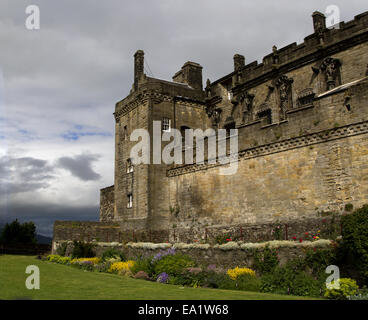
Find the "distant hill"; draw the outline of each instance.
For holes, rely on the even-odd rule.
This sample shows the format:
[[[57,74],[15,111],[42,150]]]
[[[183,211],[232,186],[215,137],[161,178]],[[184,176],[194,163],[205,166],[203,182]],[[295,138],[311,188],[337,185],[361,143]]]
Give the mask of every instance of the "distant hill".
[[[37,243],[42,244],[50,244],[52,243],[52,239],[53,238],[42,235],[36,233],[36,237]],[[0,235],[2,231],[6,224],[4,223],[0,223]]]
[[[50,237],[45,236],[38,234],[36,234],[37,243],[42,244],[51,244],[52,242],[52,238]]]

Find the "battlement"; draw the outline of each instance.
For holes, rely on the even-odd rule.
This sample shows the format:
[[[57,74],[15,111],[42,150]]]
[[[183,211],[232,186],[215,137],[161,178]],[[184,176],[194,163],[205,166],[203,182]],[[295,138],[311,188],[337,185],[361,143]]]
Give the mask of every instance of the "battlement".
[[[272,74],[275,70],[280,69],[284,71],[295,68],[309,61],[317,59],[322,55],[331,54],[348,48],[363,42],[366,42],[368,38],[368,11],[354,17],[354,19],[346,23],[341,21],[339,25],[332,29],[325,28],[321,30],[315,30],[315,32],[305,37],[303,43],[298,44],[294,42],[278,50],[274,45],[273,52],[263,57],[262,64],[254,61],[236,70],[213,82],[211,88],[221,83],[231,82],[234,76],[238,74],[239,80],[238,85],[253,85],[256,79],[263,77],[260,81],[265,81],[265,74]]]

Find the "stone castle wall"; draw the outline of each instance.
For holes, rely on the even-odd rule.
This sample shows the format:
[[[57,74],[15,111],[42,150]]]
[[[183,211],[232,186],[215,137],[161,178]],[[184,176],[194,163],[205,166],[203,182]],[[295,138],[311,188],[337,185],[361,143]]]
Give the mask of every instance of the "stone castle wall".
[[[99,215],[100,219],[101,222],[112,221],[113,221],[114,217],[114,186],[111,186],[100,190],[100,211]]]
[[[133,89],[127,97],[116,104],[115,115],[115,185],[101,190],[100,220],[120,227],[119,241],[147,241],[157,242],[176,241],[189,242],[202,239],[213,241],[218,235],[231,234],[245,241],[263,241],[268,239],[277,224],[283,225],[284,240],[323,228],[321,213],[334,212],[338,215],[343,213],[346,205],[351,204],[356,208],[368,202],[368,78],[368,11],[345,23],[341,22],[338,29],[317,29],[315,21],[322,16],[313,14],[315,31],[300,44],[293,43],[281,49],[273,48],[273,52],[263,58],[262,63],[253,62],[245,66],[243,56],[234,57],[234,71],[212,83],[208,82],[204,90],[200,87],[201,67],[192,63],[186,64],[174,77],[179,83],[150,78],[143,74],[143,52],[139,52]],[[213,129],[238,128],[239,152],[238,171],[233,175],[219,175],[219,165],[199,164],[172,165],[158,164],[142,164],[134,166],[134,172],[127,172],[127,160],[135,143],[128,138],[134,129],[145,129],[150,132],[152,149],[152,123],[169,117],[173,128]],[[57,237],[79,237],[85,229],[64,228],[57,222]],[[133,194],[133,207],[127,208],[127,194]],[[93,234],[99,233],[97,225],[88,227]],[[190,64],[195,70],[186,70]],[[163,141],[162,149],[169,143]]]
[[[355,97],[351,101],[351,110],[347,111],[343,103],[346,91],[319,100],[313,108],[293,113],[288,122],[263,128],[259,124],[253,125],[253,134],[258,136],[260,141],[268,142],[255,147],[247,148],[252,142],[252,128],[246,127],[238,132],[249,130],[240,137],[240,155],[237,174],[225,176],[219,175],[219,168],[203,165],[182,166],[169,170],[170,205],[179,212],[175,215],[171,215],[171,224],[183,229],[195,225],[208,226],[218,225],[220,229],[231,225],[254,224],[273,224],[276,220],[285,223],[317,218],[317,212],[328,211],[341,212],[346,204],[350,203],[357,207],[367,203],[368,178],[368,169],[366,165],[368,158],[368,106],[365,101],[368,97],[368,79],[350,88],[350,94]],[[304,133],[300,137],[298,130]]]
[[[221,176],[217,165],[182,165],[168,170],[170,207],[175,214],[167,212],[167,225],[175,226],[180,241],[188,232],[194,237],[203,238],[203,228],[226,230],[233,226],[262,225],[267,234],[276,220],[285,223],[317,220],[317,213],[324,211],[342,212],[346,204],[350,203],[357,207],[367,203],[368,169],[366,165],[368,148],[368,82],[366,65],[368,61],[368,14],[356,16],[353,22],[343,24],[340,30],[326,30],[323,46],[318,42],[315,34],[306,38],[304,43],[297,46],[293,44],[277,51],[278,65],[272,65],[273,54],[266,56],[261,65],[253,63],[211,84],[210,96],[207,100],[211,107],[222,110],[217,126],[223,127],[231,116],[239,133],[239,155],[238,170],[235,175]],[[287,109],[284,115],[281,114],[279,81],[284,78],[291,80]],[[332,88],[327,88],[328,82],[323,65],[327,59],[335,59],[339,64]],[[251,96],[246,120],[243,116],[245,95]],[[260,117],[258,113],[269,109],[272,121]],[[306,104],[300,99],[309,94],[311,98]],[[238,78],[234,84],[234,75]]]
[[[64,241],[71,240],[90,242],[94,240],[104,242],[122,242],[122,237],[119,223],[108,222],[78,221],[55,221],[54,225],[53,236],[53,241]]]

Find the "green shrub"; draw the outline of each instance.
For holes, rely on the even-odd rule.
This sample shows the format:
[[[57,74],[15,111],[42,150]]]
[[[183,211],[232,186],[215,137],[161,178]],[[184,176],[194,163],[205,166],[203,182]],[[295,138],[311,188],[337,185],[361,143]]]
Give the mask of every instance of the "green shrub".
[[[133,274],[134,275],[141,271],[145,272],[149,277],[152,277],[155,272],[154,268],[151,262],[152,261],[152,257],[144,258],[141,257],[136,260],[136,262],[132,268],[130,269]]]
[[[94,251],[95,245],[91,243],[85,243],[81,241],[74,241],[73,243],[72,258],[80,258],[85,257],[83,258],[95,257],[95,253]]]
[[[271,249],[268,245],[261,251],[256,251],[254,257],[254,261],[253,268],[261,274],[263,274],[271,272],[278,266],[279,262],[277,251],[276,249]]]
[[[321,295],[322,289],[324,283],[317,280],[310,275],[304,272],[297,273],[292,283],[292,288],[291,286],[290,292],[291,294],[299,296],[306,296],[317,297]]]
[[[58,261],[58,263],[65,264],[70,264],[71,260],[71,258],[69,257],[60,257]]]
[[[227,286],[226,284],[231,282],[229,281],[232,281],[226,273],[217,273],[213,271],[209,271],[208,270],[207,275],[203,281],[202,285],[203,287],[216,288],[221,288],[225,289]]]
[[[102,261],[105,261],[109,259],[120,259],[120,261],[125,261],[126,259],[126,258],[123,252],[119,251],[120,250],[114,249],[113,248],[104,251],[101,257]]]
[[[356,210],[352,213],[342,217],[342,236],[343,238],[341,250],[345,253],[345,259],[350,260],[349,262],[358,270],[360,279],[363,284],[368,284],[368,205],[364,205],[363,207]]]
[[[68,242],[64,242],[60,245],[59,246],[56,251],[56,255],[57,254],[61,256],[65,256],[68,244],[66,243]]]
[[[261,284],[260,291],[265,292],[281,294],[289,294],[303,296],[319,296],[323,287],[324,283],[317,280],[313,277],[303,271],[296,271],[289,265],[281,267],[276,267],[272,273],[268,273],[264,274],[261,278]]]
[[[317,277],[324,275],[325,277],[325,271],[327,267],[327,266],[336,264],[336,250],[332,249],[320,249],[312,250],[314,249],[310,249],[306,251],[306,255],[304,261],[303,260],[304,266],[304,267],[308,267],[312,272],[313,275]]]
[[[60,258],[62,258],[58,255],[48,255],[47,258],[48,261],[58,263]]]
[[[340,279],[336,281],[339,281],[340,287],[339,289],[326,289],[324,296],[329,299],[340,299],[338,300],[344,299],[348,299],[348,297],[356,295],[358,292],[358,286],[355,280],[348,278],[340,278]]]
[[[242,274],[237,277],[236,280],[232,280],[229,276],[226,275],[226,277],[222,278],[220,282],[219,283],[219,288],[222,289],[237,290],[252,291],[259,292],[261,287],[261,282],[260,278],[246,274]]]
[[[169,283],[171,284],[194,287],[204,287],[225,289],[232,290],[259,291],[261,283],[260,279],[254,276],[247,275],[245,274],[238,276],[236,280],[232,280],[225,272],[217,273],[212,270],[208,270],[204,271],[199,268],[187,268],[182,273],[170,277]]]
[[[345,211],[349,211],[348,212],[352,211],[354,206],[352,205],[354,204],[349,203],[345,205]]]
[[[168,255],[166,256],[154,263],[154,273],[157,275],[164,272],[171,276],[177,276],[181,274],[185,268],[194,267],[195,263],[192,259],[192,258],[186,255],[180,254],[175,254],[173,255]]]
[[[208,276],[209,272],[204,271],[203,272],[201,268],[186,268],[179,274],[170,278],[169,283],[178,285],[195,287],[202,286],[205,282],[206,277]]]

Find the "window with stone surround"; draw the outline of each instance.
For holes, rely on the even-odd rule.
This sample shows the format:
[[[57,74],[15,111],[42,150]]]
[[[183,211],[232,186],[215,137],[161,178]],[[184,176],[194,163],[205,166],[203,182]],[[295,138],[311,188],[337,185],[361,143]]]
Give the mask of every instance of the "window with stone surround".
[[[162,131],[166,132],[170,132],[171,128],[171,120],[169,118],[165,117],[163,117],[162,122]]]
[[[132,208],[133,204],[133,197],[132,193],[129,193],[127,196],[127,208]]]
[[[128,134],[127,126],[125,124],[123,131],[123,136],[124,140],[127,140]]]

